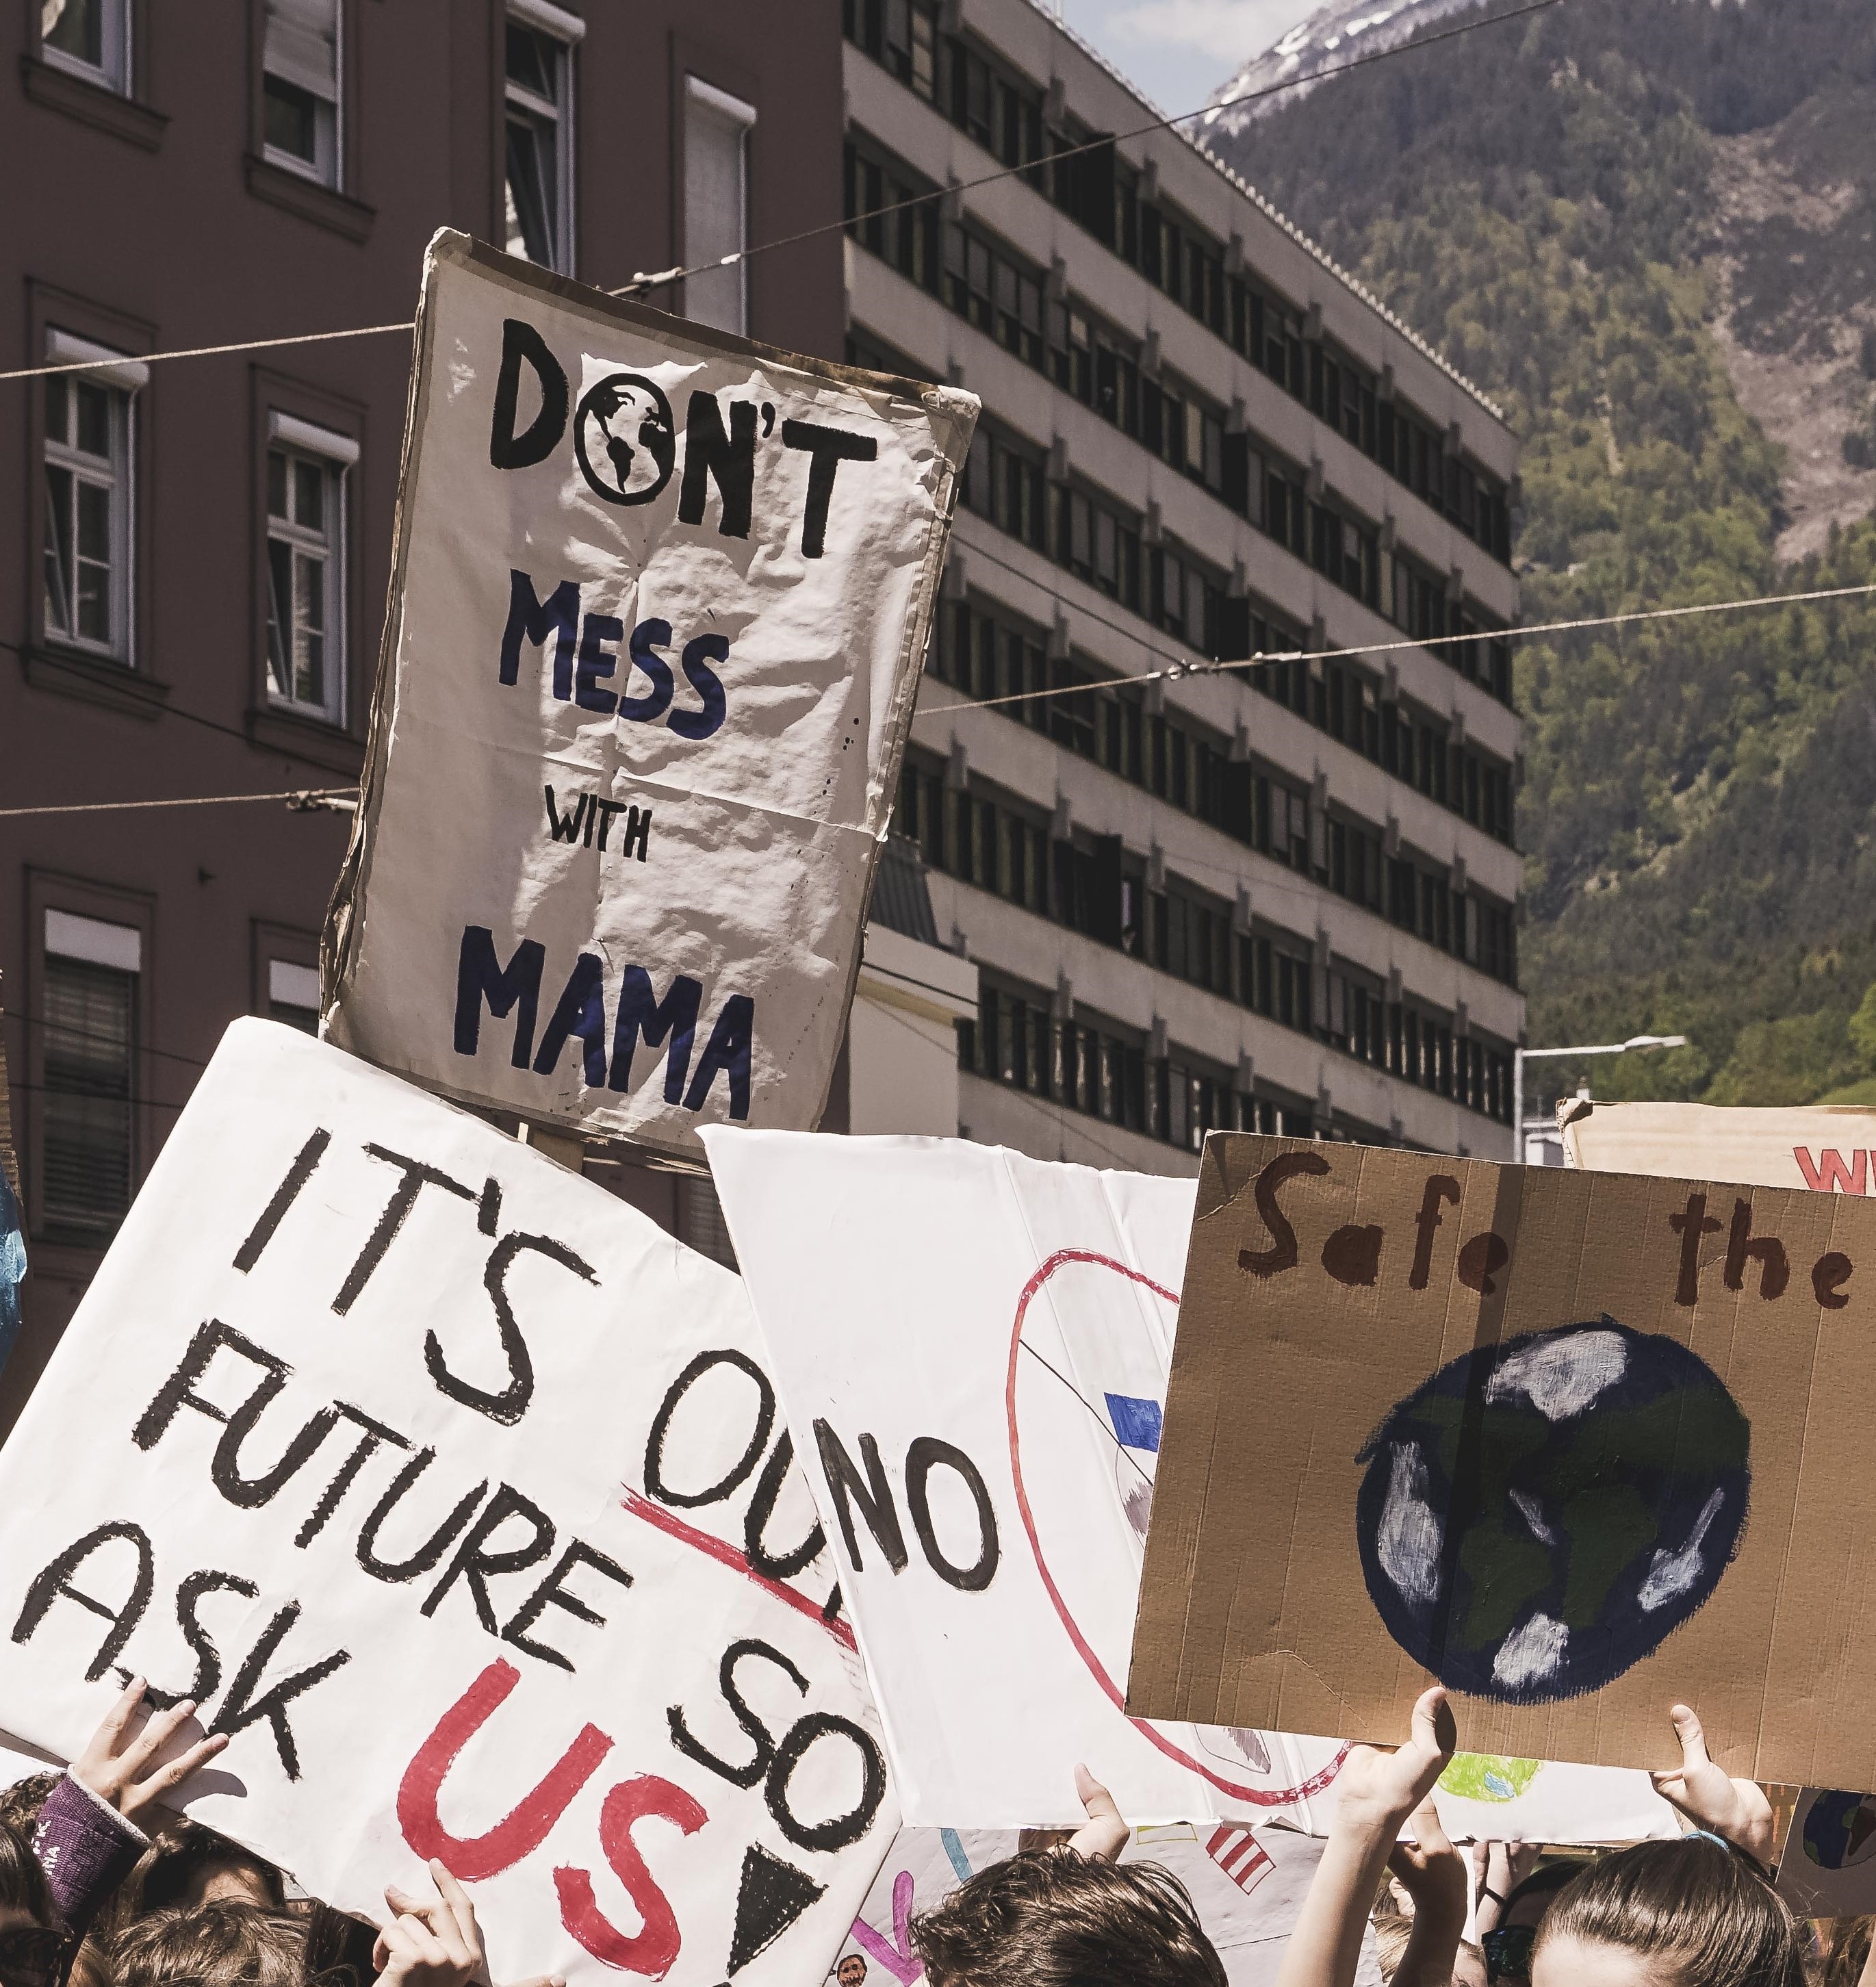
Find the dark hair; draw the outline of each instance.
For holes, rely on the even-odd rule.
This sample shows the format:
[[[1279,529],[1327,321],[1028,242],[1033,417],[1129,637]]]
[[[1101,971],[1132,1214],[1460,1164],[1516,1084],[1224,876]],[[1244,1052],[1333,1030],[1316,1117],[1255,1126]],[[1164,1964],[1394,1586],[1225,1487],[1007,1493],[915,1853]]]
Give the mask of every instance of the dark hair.
[[[305,1941],[303,1924],[286,1914],[231,1901],[216,1901],[198,1906],[160,1909],[132,1920],[119,1931],[110,1943],[110,1978],[115,1987],[303,1987]]]
[[[45,1801],[62,1776],[55,1771],[29,1776],[0,1791],[0,1821],[30,1840]]]
[[[1672,1840],[1645,1842],[1605,1857],[1583,1871],[1557,1897],[1537,1930],[1536,1954],[1566,1938],[1632,1952],[1658,1961],[1658,1975],[1676,1987],[1805,1987],[1804,1948],[1791,1911],[1769,1884],[1720,1842],[1704,1835],[1691,1835]]]
[[[1541,1864],[1513,1887],[1504,1899],[1498,1922],[1505,1924],[1515,1905],[1534,1897],[1547,1896],[1558,1891],[1575,1879],[1586,1867],[1584,1857],[1571,1857]]]
[[[204,1872],[218,1865],[228,1865],[257,1877],[270,1904],[276,1909],[284,1904],[284,1888],[279,1870],[248,1850],[204,1826],[185,1819],[173,1825],[142,1857],[127,1889],[136,1911],[162,1909],[189,1901],[189,1894]]]
[[[930,1987],[1226,1987],[1226,1975],[1183,1884],[1166,1870],[1151,1864],[1113,1864],[1058,1850],[1021,1853],[983,1870],[911,1924],[913,1944],[925,1966]]]
[[[49,1927],[55,1922],[52,1904],[43,1870],[25,1835],[15,1827],[0,1822],[0,1908],[25,1911],[39,1927]]]

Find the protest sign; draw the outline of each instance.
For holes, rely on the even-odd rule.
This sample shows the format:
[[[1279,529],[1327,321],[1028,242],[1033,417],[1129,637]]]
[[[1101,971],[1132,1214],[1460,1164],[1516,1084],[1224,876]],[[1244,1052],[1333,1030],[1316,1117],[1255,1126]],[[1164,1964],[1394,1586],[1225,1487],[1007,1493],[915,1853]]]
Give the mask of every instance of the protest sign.
[[[1274,1987],[1286,1945],[1323,1850],[1322,1840],[1279,1827],[1253,1830],[1233,1823],[1181,1823],[1133,1830],[1118,1860],[1123,1864],[1149,1862],[1167,1869],[1184,1884],[1208,1937],[1219,1952],[1230,1987]],[[1018,1849],[1018,1832],[906,1828],[895,1839],[829,1977],[840,1987],[912,1987],[926,1976],[913,1948],[910,1926],[915,1915],[933,1909],[957,1886]],[[1382,1978],[1372,1928],[1365,1931],[1354,1987],[1380,1987]]]
[[[1572,1098],[1560,1108],[1559,1122],[1568,1165],[1593,1170],[1679,1177],[1692,1175],[1736,1182],[1867,1196],[1876,1191],[1876,1111],[1850,1107],[1756,1108],[1719,1107],[1686,1103],[1593,1104]]]
[[[27,1267],[22,1212],[15,1193],[3,1171],[0,1171],[0,1365],[3,1367],[12,1349],[21,1323],[21,1293]]]
[[[1433,1796],[1442,1827],[1453,1841],[1493,1840],[1574,1845],[1624,1843],[1645,1838],[1673,1837],[1681,1831],[1673,1810],[1655,1790],[1647,1773],[1638,1770],[1461,1753],[1451,1761],[1436,1784]]]
[[[0,1707],[23,1741],[73,1757],[130,1674],[145,1674],[166,1702],[187,1694],[230,1746],[189,1785],[187,1812],[282,1864],[309,1893],[369,1916],[435,1854],[471,1885],[498,1980],[549,1971],[579,1983],[636,1974],[688,1987],[818,1979],[846,1929],[897,1820],[849,1629],[834,1608],[808,1491],[792,1469],[741,1284],[615,1198],[464,1113],[288,1027],[243,1020],[224,1037],[0,1456]]]
[[[27,1266],[16,1162],[12,1142],[9,1091],[4,1043],[0,1041],[0,1366],[4,1366],[19,1333],[21,1292]]]
[[[1136,1724],[1122,1713],[1126,1666],[1193,1191],[1192,1182],[1094,1171],[952,1140],[811,1136],[710,1129],[704,1141],[783,1405],[808,1473],[879,1699],[901,1802],[911,1822],[980,1827],[1064,1824],[1080,1819],[1071,1768],[1085,1761],[1133,1820],[1159,1822],[1288,1813],[1307,1820],[1340,1759],[1334,1742],[1301,1744],[1272,1732]]]
[[[1462,1162],[1394,1151],[1214,1134],[1203,1159],[1129,1682],[1134,1712],[1396,1739],[1429,1676],[1454,1691],[1462,1745],[1511,1756],[1640,1766],[1672,1757],[1670,1704],[1696,1704],[1714,1756],[1730,1772],[1768,1780],[1876,1787],[1876,1682],[1864,1658],[1861,1610],[1876,1562],[1876,1489],[1862,1463],[1876,1381],[1876,1213],[1851,1197]]]
[[[1797,1802],[1778,1871],[1777,1888],[1800,1917],[1831,1918],[1854,1916],[1876,1911],[1876,1796],[1850,1791],[1805,1788]]]
[[[693,1127],[707,1119],[805,1128],[818,1121],[852,989],[861,921],[909,725],[957,484],[977,405],[970,395],[788,356],[607,296],[444,231],[426,259],[386,629],[355,832],[329,919],[323,971],[331,1040],[437,1091],[542,1123],[697,1157]]]

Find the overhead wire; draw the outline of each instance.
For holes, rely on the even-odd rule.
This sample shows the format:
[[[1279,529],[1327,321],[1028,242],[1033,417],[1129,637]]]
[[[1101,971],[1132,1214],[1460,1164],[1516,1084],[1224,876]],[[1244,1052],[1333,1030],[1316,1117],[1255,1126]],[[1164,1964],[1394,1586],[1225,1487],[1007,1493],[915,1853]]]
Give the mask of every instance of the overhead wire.
[[[1067,148],[1048,160],[1000,168],[940,191],[888,204],[769,240],[699,264],[642,273],[607,292],[619,296],[641,294],[697,275],[748,262],[757,256],[846,229],[937,198],[1035,173],[1038,167],[1142,137],[1301,87],[1328,81],[1351,71],[1547,10],[1564,0],[1527,0],[1525,4],[1412,40],[1375,49],[1308,76],[1294,77]],[[146,365],[410,332],[415,319],[322,332],[278,336],[124,356]],[[95,370],[99,361],[83,359],[45,363],[0,371],[0,383]]]
[[[1296,663],[1365,658],[1399,652],[1434,649],[1490,641],[1520,641],[1547,634],[1591,630],[1717,613],[1808,603],[1876,594],[1876,582],[1840,587],[1625,612],[1609,616],[1577,618],[1442,636],[1392,639],[1321,649],[1291,649],[1259,653],[1236,660],[1176,660],[1160,669],[1112,676],[1081,683],[1052,686],[983,699],[970,699],[934,707],[940,710],[990,709],[1067,696],[1086,695],[1113,685],[1171,681]],[[1135,641],[1156,655],[1162,653],[1148,637],[1102,616],[1087,614],[1077,605],[1071,609],[1077,615]],[[967,559],[983,556],[1036,584],[1021,568],[973,545],[963,548]]]
[[[218,805],[273,801],[285,801],[294,811],[306,811],[356,794],[357,788],[230,794],[0,808],[0,818],[32,817]]]

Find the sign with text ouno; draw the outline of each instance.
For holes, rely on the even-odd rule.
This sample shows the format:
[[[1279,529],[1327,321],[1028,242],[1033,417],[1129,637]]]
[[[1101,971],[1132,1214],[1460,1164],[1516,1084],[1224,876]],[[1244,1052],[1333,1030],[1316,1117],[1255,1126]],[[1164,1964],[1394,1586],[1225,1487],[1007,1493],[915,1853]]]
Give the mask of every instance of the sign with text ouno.
[[[1673,1756],[1668,1706],[1693,1702],[1726,1769],[1763,1780],[1876,1788],[1876,1695],[1860,1612],[1876,1567],[1876,1488],[1863,1463],[1876,1393],[1876,1211],[1846,1196],[1490,1164],[1347,1145],[1214,1134],[1203,1161],[1132,1658],[1128,1704],[1134,1712],[1398,1739],[1415,1695],[1436,1677],[1453,1691],[1463,1747],[1508,1757],[1658,1767]]]
[[[1321,1823],[1342,1748],[1332,1739],[1298,1742],[1275,1730],[1130,1721],[1122,1709],[1142,1556],[1149,1520],[1193,1183],[1048,1162],[963,1141],[760,1133],[713,1127],[704,1135],[710,1162],[795,1447],[806,1467],[879,1705],[902,1805],[910,1821],[957,1827],[1050,1825],[1080,1820],[1071,1769],[1084,1761],[1136,1823],[1290,1818]]]
[[[789,356],[606,296],[444,231],[426,260],[387,616],[358,815],[323,946],[326,1031],[335,1043],[444,1095],[569,1132],[697,1157],[695,1128],[708,1121],[802,1128],[817,1122],[842,1034],[872,872],[888,821],[976,401],[970,395]]]
[[[898,1822],[873,1715],[805,1486],[790,1458],[741,1285],[623,1203],[467,1115],[289,1028],[249,1019],[224,1037],[0,1456],[0,1703],[21,1740],[72,1757],[131,1673],[173,1697],[192,1696],[231,1745],[187,1789],[189,1813],[253,1847],[338,1908],[381,1917],[385,1884],[413,1887],[434,1854],[469,1885],[498,1980],[552,1972],[579,1984],[643,1977],[684,1987],[815,1981],[831,1962]]]

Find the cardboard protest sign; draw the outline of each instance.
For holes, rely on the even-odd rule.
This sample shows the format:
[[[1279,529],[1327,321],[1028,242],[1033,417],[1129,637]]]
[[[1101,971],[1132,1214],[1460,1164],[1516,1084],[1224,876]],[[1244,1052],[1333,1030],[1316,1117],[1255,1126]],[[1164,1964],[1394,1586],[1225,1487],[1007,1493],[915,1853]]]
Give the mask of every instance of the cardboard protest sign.
[[[1133,1712],[1394,1739],[1430,1675],[1453,1689],[1462,1745],[1510,1756],[1642,1766],[1671,1757],[1670,1703],[1697,1704],[1716,1759],[1757,1780],[1876,1787],[1876,1691],[1861,1612],[1876,1562],[1876,1484],[1862,1466],[1876,1379],[1876,1214],[1851,1197],[1462,1162],[1399,1152],[1214,1134],[1203,1160],[1129,1687]]]
[[[1341,1757],[1334,1742],[1301,1744],[1274,1731],[1131,1722],[1121,1706],[1192,1196],[1192,1182],[1092,1171],[953,1140],[808,1136],[710,1129],[704,1134],[713,1170],[795,1444],[808,1470],[876,1689],[903,1810],[912,1822],[968,1826],[1048,1825],[1079,1820],[1071,1768],[1085,1761],[1135,1821],[1310,1815]]]
[[[1169,1870],[1186,1886],[1207,1935],[1219,1951],[1230,1987],[1274,1987],[1284,1952],[1323,1850],[1322,1840],[1279,1827],[1253,1830],[1236,1823],[1179,1823],[1134,1830],[1118,1860],[1153,1863]],[[906,1828],[895,1839],[829,1977],[840,1987],[909,1987],[926,1978],[909,1929],[914,1916],[936,1908],[959,1884],[1017,1850],[1019,1832]],[[1372,1929],[1365,1933],[1355,1987],[1381,1987]]]
[[[1865,1196],[1876,1193],[1876,1111],[1851,1107],[1736,1108],[1685,1103],[1593,1104],[1567,1099],[1559,1112],[1561,1134],[1568,1165],[1594,1170],[1679,1177],[1692,1174],[1733,1182]]]
[[[1573,1845],[1622,1843],[1652,1837],[1671,1837],[1681,1831],[1673,1809],[1655,1792],[1648,1773],[1641,1770],[1460,1753],[1450,1763],[1435,1786],[1434,1799],[1442,1827],[1453,1841],[1493,1840]]]
[[[1806,1787],[1798,1800],[1779,1868],[1777,1888],[1800,1917],[1832,1918],[1854,1916],[1876,1911],[1876,1795]]]
[[[332,1041],[446,1095],[567,1128],[697,1156],[693,1128],[705,1119],[810,1127],[822,1110],[855,973],[860,924],[909,728],[954,497],[977,405],[972,396],[786,355],[588,289],[444,231],[427,255],[387,618],[359,812],[326,934],[327,1027]]]
[[[132,1672],[172,1699],[190,1695],[230,1747],[189,1785],[188,1812],[284,1865],[310,1893],[369,1916],[436,1854],[471,1887],[498,1980],[552,1971],[578,1983],[636,1974],[688,1987],[817,1979],[845,1931],[898,1820],[849,1634],[829,1598],[809,1496],[793,1469],[740,1284],[615,1198],[467,1115],[289,1028],[244,1020],[224,1037],[0,1457],[0,1704],[22,1740],[72,1757]]]

